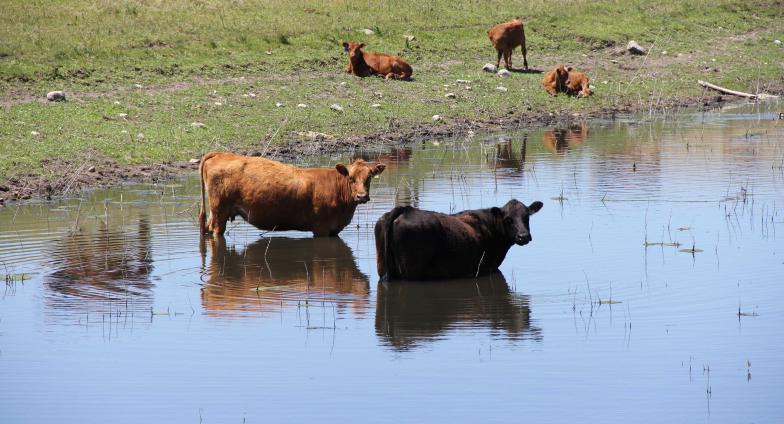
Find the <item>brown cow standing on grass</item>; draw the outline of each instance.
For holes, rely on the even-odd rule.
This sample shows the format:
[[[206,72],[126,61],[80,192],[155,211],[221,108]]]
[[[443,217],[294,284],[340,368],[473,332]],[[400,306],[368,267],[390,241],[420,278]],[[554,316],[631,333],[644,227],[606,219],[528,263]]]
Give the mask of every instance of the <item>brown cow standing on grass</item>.
[[[579,97],[585,97],[589,96],[593,93],[590,88],[589,79],[584,73],[573,71],[571,67],[567,68],[568,74],[568,79],[566,82],[566,92],[569,94],[576,95]]]
[[[500,60],[503,55],[507,69],[511,69],[512,62],[511,58],[514,48],[520,45],[524,61],[524,69],[528,71],[526,42],[523,21],[518,17],[511,21],[499,24],[493,27],[488,31],[488,35],[494,47],[497,51],[496,69],[500,64]]]
[[[369,201],[369,189],[372,177],[381,173],[385,168],[385,164],[368,164],[359,158],[349,167],[339,163],[333,168],[300,168],[260,157],[248,157],[230,153],[210,152],[203,156],[200,167],[202,202],[199,217],[199,223],[202,233],[210,233],[217,236],[224,234],[227,220],[240,216],[259,229],[285,231],[289,230],[312,231],[315,236],[335,236],[350,223],[357,205]],[[206,221],[205,194],[209,196],[210,216]]]
[[[422,210],[409,206],[396,208],[380,217],[375,226],[375,230],[378,275],[383,279],[426,280],[471,277],[488,274],[498,269],[512,245],[524,245],[532,241],[529,224],[529,217],[539,211],[543,204],[537,200],[528,206],[512,198],[504,207],[463,211],[452,215]]]
[[[343,47],[349,55],[349,63],[344,72],[353,74],[360,77],[365,77],[371,75],[379,75],[386,79],[409,80],[413,72],[412,68],[403,58],[393,55],[370,53],[363,52],[364,43],[352,41],[343,43]]]
[[[568,71],[562,63],[546,73],[543,79],[543,85],[548,94],[552,96],[556,96],[558,92],[566,92],[567,90],[566,85],[569,75]]]

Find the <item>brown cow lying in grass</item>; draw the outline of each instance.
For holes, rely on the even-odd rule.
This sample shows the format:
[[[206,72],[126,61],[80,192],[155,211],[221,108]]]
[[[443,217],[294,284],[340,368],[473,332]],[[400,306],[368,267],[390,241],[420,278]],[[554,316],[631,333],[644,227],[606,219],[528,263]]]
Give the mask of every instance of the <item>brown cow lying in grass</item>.
[[[576,95],[579,97],[586,97],[592,94],[589,83],[589,78],[584,73],[573,71],[571,67],[567,68],[568,74],[568,79],[566,82],[566,92],[569,94]]]
[[[349,53],[349,63],[344,72],[353,74],[360,77],[365,77],[371,75],[378,75],[387,79],[410,80],[413,71],[412,68],[403,58],[396,56],[384,54],[368,53],[361,51],[366,44],[352,41],[343,43],[343,47]]]
[[[511,21],[499,24],[493,27],[488,31],[488,35],[494,47],[497,51],[497,55],[496,68],[499,68],[501,56],[503,55],[507,69],[511,69],[512,62],[511,58],[514,48],[520,45],[524,61],[524,69],[528,70],[526,42],[523,22],[519,17]]]
[[[369,201],[369,189],[372,177],[381,173],[385,168],[385,164],[368,164],[359,158],[349,167],[339,163],[333,168],[300,168],[260,157],[248,157],[230,153],[210,152],[202,158],[200,166],[202,201],[199,218],[201,232],[216,235],[224,234],[227,220],[240,216],[259,229],[284,231],[289,230],[312,231],[315,236],[335,236],[350,223],[357,205]],[[209,196],[210,216],[206,221],[205,192]]]
[[[566,83],[568,79],[568,72],[564,65],[560,64],[546,73],[543,79],[543,85],[548,94],[552,96],[556,96],[558,92],[566,92]]]
[[[377,264],[378,275],[383,279],[427,280],[469,277],[488,274],[498,269],[512,245],[524,245],[532,241],[529,224],[529,217],[539,211],[543,204],[537,200],[528,206],[512,198],[504,207],[463,211],[452,215],[422,210],[408,206],[395,208],[381,217],[375,225]]]

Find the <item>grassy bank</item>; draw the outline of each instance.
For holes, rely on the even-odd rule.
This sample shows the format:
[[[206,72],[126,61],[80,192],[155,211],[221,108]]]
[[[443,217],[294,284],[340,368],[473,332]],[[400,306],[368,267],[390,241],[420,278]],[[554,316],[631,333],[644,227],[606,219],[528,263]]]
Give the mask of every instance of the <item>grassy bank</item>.
[[[333,137],[377,133],[426,124],[438,113],[446,124],[456,119],[487,120],[511,115],[593,111],[611,109],[656,109],[676,98],[697,98],[703,90],[694,83],[699,78],[740,90],[781,92],[784,87],[784,47],[773,40],[784,40],[784,1],[673,1],[507,1],[426,2],[278,1],[34,1],[8,0],[0,19],[0,179],[21,175],[58,178],[45,164],[64,159],[95,158],[120,164],[148,164],[189,159],[211,149],[262,149],[266,146],[290,142],[317,143],[305,133],[312,130]],[[496,58],[485,32],[493,24],[518,15],[526,18],[530,66],[543,71],[562,61],[588,73],[597,89],[592,99],[549,98],[541,88],[540,74],[515,73],[508,79],[481,72],[482,65]],[[347,61],[340,44],[344,40],[363,40],[369,50],[403,55],[414,65],[414,81],[402,82],[355,78],[340,71]],[[631,38],[650,50],[647,56],[616,55]],[[41,96],[54,89],[66,90],[71,100],[64,103],[44,103]],[[330,110],[331,103],[343,107],[343,113]],[[514,57],[517,66],[522,62],[518,49]],[[403,35],[413,35],[416,39],[407,43]],[[472,81],[457,85],[457,78]]]

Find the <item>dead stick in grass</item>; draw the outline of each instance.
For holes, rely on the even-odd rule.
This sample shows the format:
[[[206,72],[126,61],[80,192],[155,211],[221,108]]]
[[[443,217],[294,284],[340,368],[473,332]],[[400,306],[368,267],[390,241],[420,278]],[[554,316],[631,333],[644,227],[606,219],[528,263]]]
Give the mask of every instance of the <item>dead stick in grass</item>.
[[[762,93],[756,94],[747,93],[738,91],[732,90],[712,84],[701,80],[697,80],[698,84],[704,87],[712,89],[720,92],[726,94],[755,99],[761,100],[778,98],[779,96]]]

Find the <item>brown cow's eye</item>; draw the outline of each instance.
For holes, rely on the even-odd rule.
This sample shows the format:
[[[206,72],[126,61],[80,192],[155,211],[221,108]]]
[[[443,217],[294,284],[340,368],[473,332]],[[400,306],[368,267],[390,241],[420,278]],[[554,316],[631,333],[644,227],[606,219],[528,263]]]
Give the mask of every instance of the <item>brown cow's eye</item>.
[[[349,180],[351,183],[355,182],[355,178],[353,177],[349,177]]]

